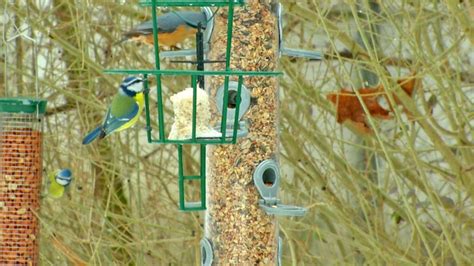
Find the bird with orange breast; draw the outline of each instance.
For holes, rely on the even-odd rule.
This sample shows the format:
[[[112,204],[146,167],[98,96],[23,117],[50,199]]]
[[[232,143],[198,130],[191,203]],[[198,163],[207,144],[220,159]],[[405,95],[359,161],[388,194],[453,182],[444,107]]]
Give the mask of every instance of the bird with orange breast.
[[[182,42],[188,38],[194,36],[199,26],[205,31],[207,20],[205,12],[181,11],[174,11],[163,14],[157,17],[157,30],[159,43],[169,47],[176,47],[177,44]],[[121,43],[128,40],[137,41],[150,45],[154,45],[153,30],[153,20],[149,20],[137,26],[133,29],[123,34],[124,37],[117,43]]]

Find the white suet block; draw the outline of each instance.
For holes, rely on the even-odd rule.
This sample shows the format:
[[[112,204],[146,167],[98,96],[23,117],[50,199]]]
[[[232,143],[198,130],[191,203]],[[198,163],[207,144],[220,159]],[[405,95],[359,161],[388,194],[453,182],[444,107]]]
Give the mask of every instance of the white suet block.
[[[192,135],[192,121],[193,99],[193,88],[187,88],[182,91],[171,96],[171,101],[173,105],[174,115],[174,120],[169,137],[169,139],[179,140],[190,139]],[[214,130],[210,125],[211,114],[208,94],[203,90],[198,88],[196,96],[196,137],[204,138],[215,137],[219,137],[220,133]]]

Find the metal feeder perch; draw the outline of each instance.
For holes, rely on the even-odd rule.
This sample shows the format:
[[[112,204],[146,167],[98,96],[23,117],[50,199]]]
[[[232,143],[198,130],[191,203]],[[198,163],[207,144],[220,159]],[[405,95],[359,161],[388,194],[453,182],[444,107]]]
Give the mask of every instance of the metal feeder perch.
[[[276,7],[276,11],[278,23],[278,37],[279,55],[282,56],[282,55],[299,58],[303,58],[311,60],[323,60],[324,56],[321,52],[308,50],[300,49],[289,48],[284,46],[283,25],[283,7],[281,3],[278,3]]]
[[[39,261],[38,244],[39,221],[37,216],[40,206],[40,192],[42,181],[42,120],[47,104],[46,100],[29,98],[2,98],[0,102],[0,265],[37,265]]]
[[[279,199],[277,197],[280,181],[280,176],[278,164],[272,159],[267,159],[258,165],[253,175],[253,181],[261,197],[259,200],[260,207],[269,215],[284,216],[304,216],[308,209],[299,206],[287,205],[281,204]]]
[[[145,91],[145,107],[147,130],[147,139],[149,143],[168,144],[176,144],[178,148],[179,172],[179,189],[180,209],[185,211],[190,210],[205,210],[205,185],[206,181],[205,170],[206,145],[213,144],[235,144],[238,137],[246,135],[247,131],[245,122],[241,121],[242,115],[249,108],[249,93],[243,84],[244,77],[259,76],[277,76],[282,74],[281,72],[269,71],[249,71],[231,70],[230,65],[234,12],[234,7],[245,4],[245,0],[177,0],[173,1],[153,0],[140,1],[141,6],[150,6],[152,13],[155,63],[155,69],[141,69],[107,70],[106,73],[112,74],[143,75]],[[202,7],[208,19],[205,32],[199,29],[196,35],[196,48],[194,52],[184,51],[172,54],[167,53],[164,57],[170,57],[196,55],[196,61],[180,61],[180,63],[190,63],[196,65],[196,70],[175,70],[161,69],[160,54],[166,54],[159,51],[159,40],[157,20],[157,7]],[[167,123],[164,113],[165,100],[163,96],[162,76],[189,76],[192,92],[188,113],[186,119],[190,125],[189,137],[170,138],[165,131]],[[224,81],[217,101],[220,106],[220,121],[213,128],[216,134],[206,135],[199,132],[197,123],[202,120],[198,111],[200,107],[198,94],[198,89],[205,89],[204,82],[204,76],[224,76]],[[208,7],[228,7],[227,40],[225,64],[225,70],[219,71],[210,71],[204,70],[204,64],[211,63],[217,63],[205,59],[204,53],[208,50],[210,37],[213,27],[213,14]],[[182,144],[200,144],[200,164],[201,171],[199,176],[184,176],[182,169],[183,165]],[[153,74],[156,78],[157,118],[158,129],[152,128],[151,123],[148,77]],[[201,202],[188,202],[184,201],[185,180],[199,179],[201,183]],[[158,130],[158,139],[152,136],[152,130]],[[230,102],[233,108],[221,108],[229,105]]]

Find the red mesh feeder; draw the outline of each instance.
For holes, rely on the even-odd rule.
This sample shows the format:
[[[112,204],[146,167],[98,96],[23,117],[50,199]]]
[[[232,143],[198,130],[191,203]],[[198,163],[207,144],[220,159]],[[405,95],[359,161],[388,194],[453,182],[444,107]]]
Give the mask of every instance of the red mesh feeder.
[[[39,222],[37,216],[40,205],[40,194],[42,179],[42,120],[46,106],[47,100],[26,98],[2,98],[0,102],[0,265],[37,265],[39,260],[38,243]]]

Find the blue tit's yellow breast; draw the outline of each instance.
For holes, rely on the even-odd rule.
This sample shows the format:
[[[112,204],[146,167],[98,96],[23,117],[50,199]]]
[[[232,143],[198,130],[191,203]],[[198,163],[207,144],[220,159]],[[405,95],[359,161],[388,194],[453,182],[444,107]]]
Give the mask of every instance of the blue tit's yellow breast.
[[[134,117],[128,122],[123,125],[119,128],[118,127],[117,131],[120,131],[128,128],[134,125],[138,120],[143,110],[144,104],[144,94],[143,92],[141,93],[137,93],[133,98],[138,106],[139,109],[137,115]]]
[[[142,112],[144,105],[144,93],[142,92],[143,93],[139,93],[135,95],[134,99],[138,105],[139,106],[139,110],[138,114],[140,114]]]
[[[55,181],[54,181],[50,183],[48,189],[48,196],[52,197],[53,198],[61,198],[63,195],[65,191],[65,188],[59,184]]]

